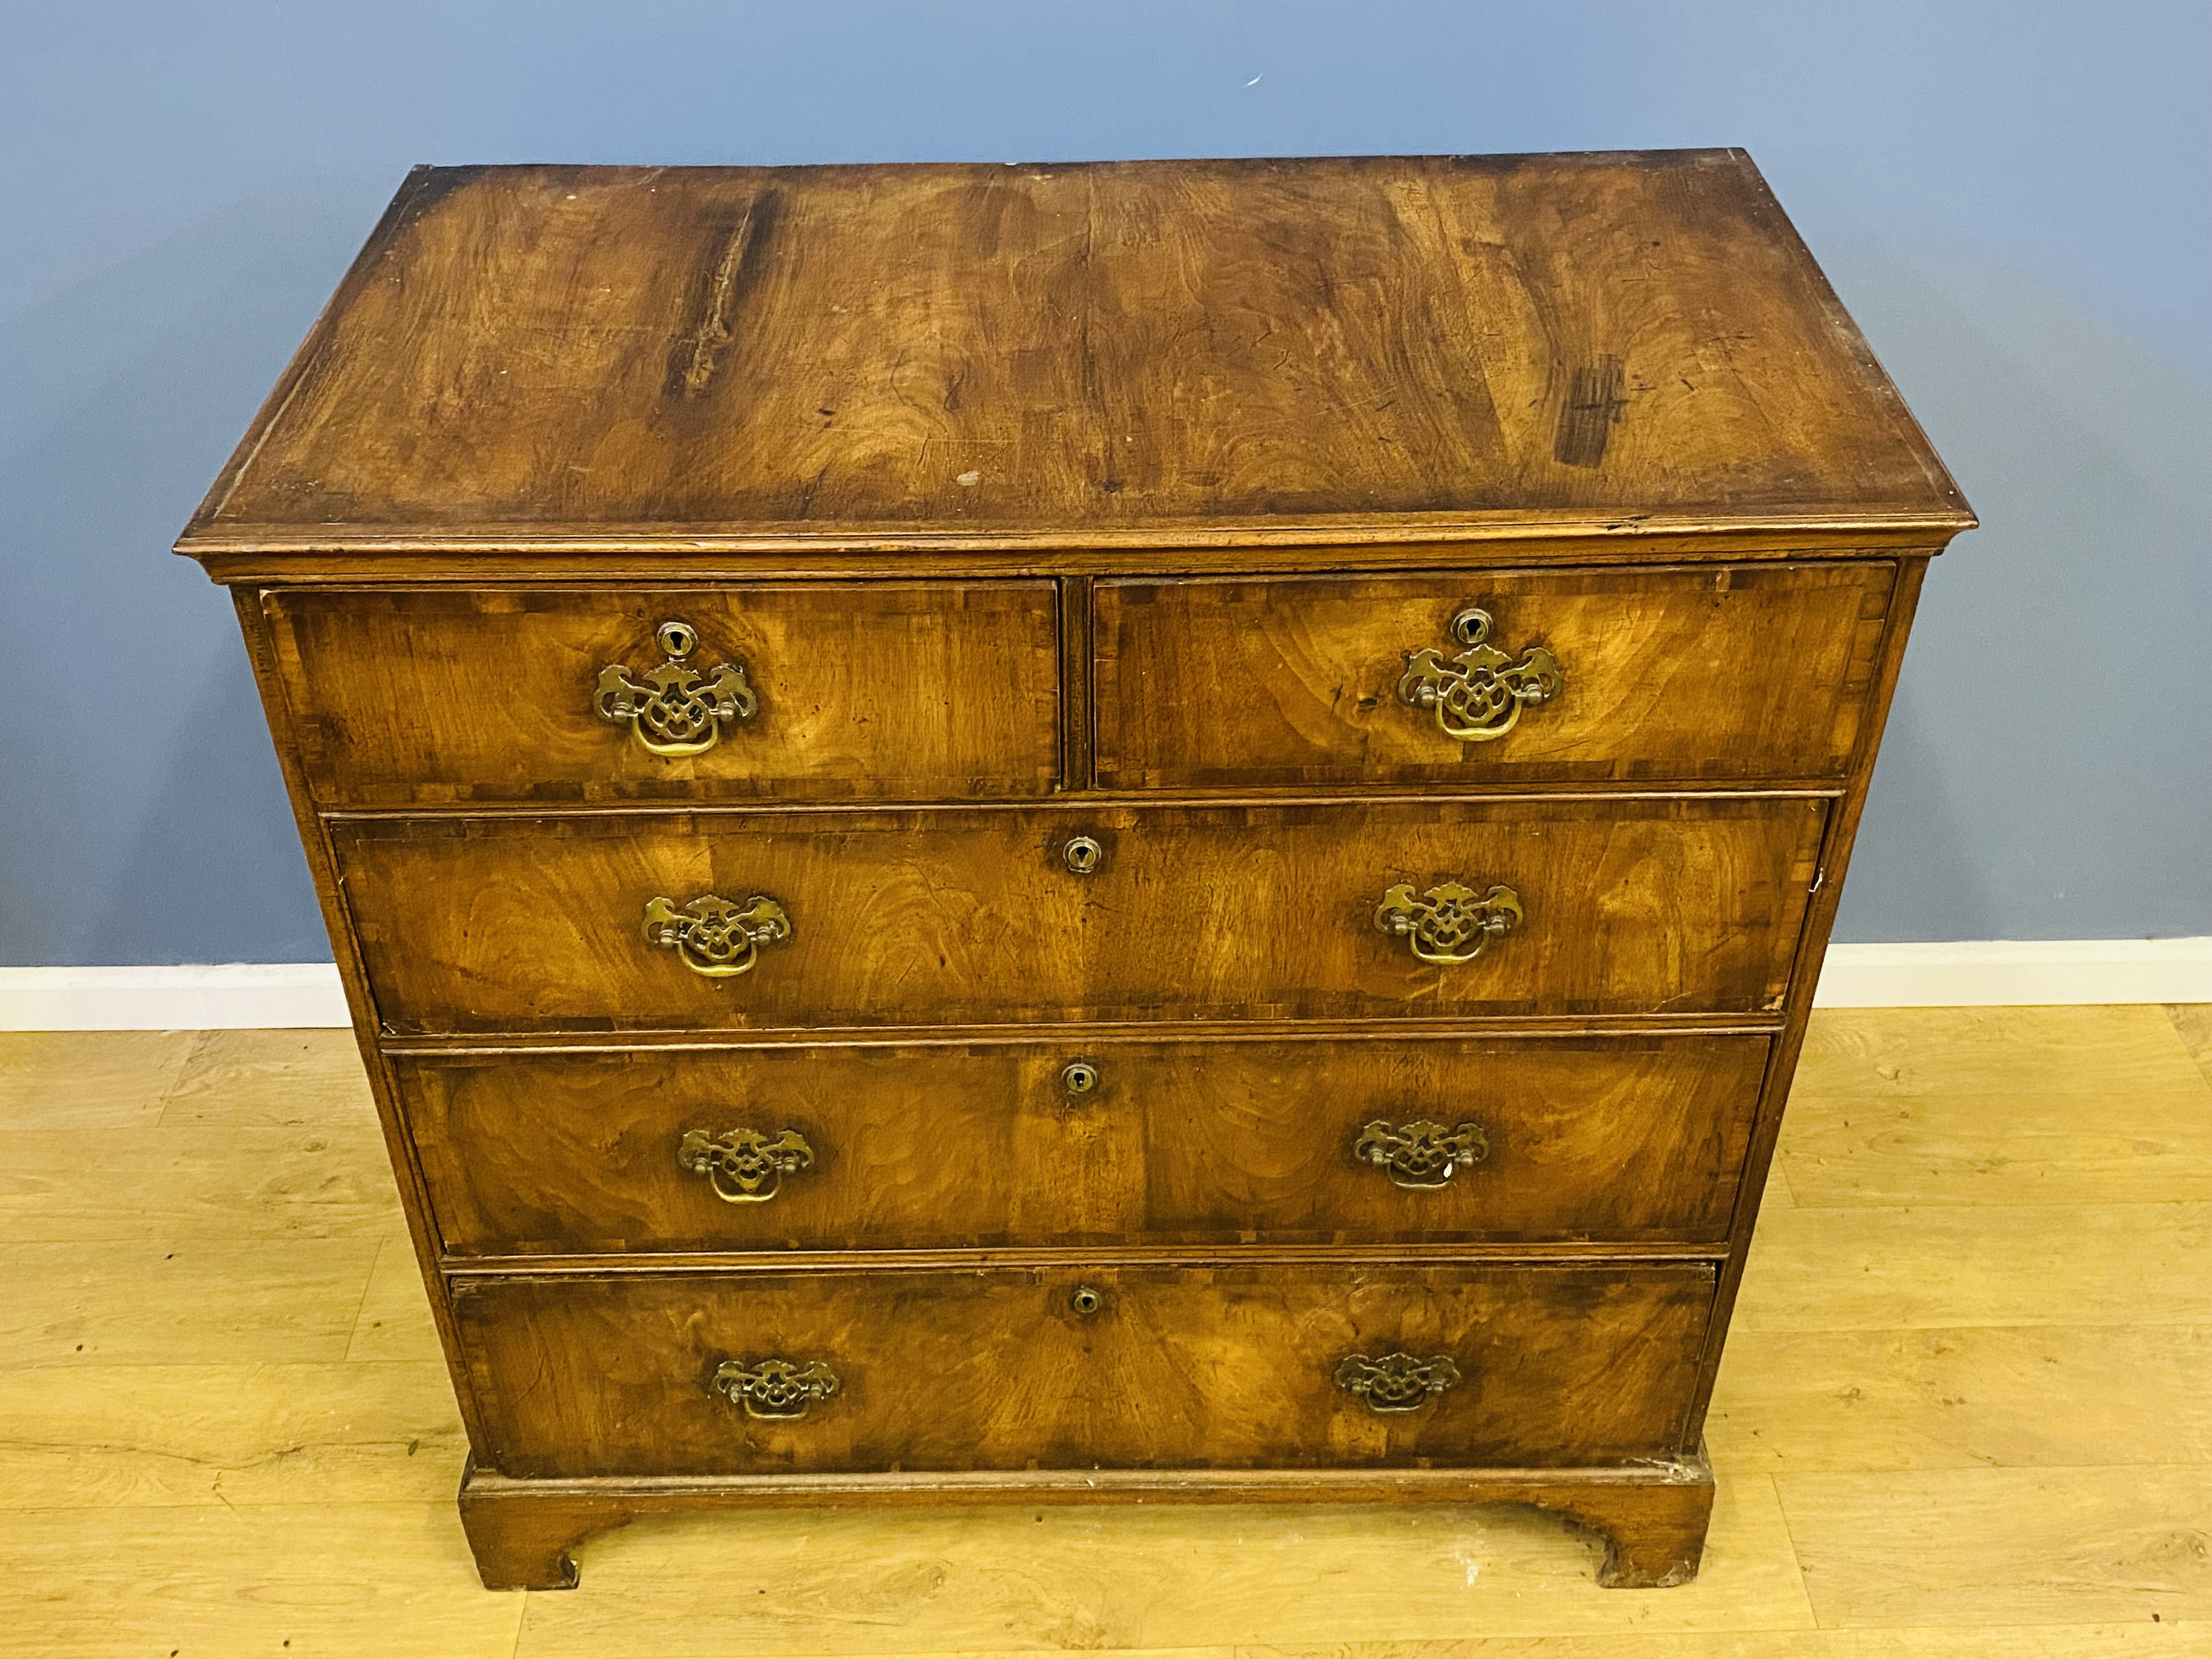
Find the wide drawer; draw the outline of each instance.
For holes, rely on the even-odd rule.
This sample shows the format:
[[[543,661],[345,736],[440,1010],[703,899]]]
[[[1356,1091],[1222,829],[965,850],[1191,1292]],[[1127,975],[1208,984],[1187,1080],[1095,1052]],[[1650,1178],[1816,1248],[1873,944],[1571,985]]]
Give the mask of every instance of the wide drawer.
[[[1121,788],[1643,780],[1838,779],[1847,773],[1864,719],[1896,570],[1887,561],[1838,564],[1426,573],[1404,575],[1108,580],[1095,587],[1097,775],[1102,786]],[[1430,672],[1408,679],[1409,656],[1433,649]]]
[[[456,1280],[453,1305],[495,1467],[508,1475],[544,1477],[818,1471],[1218,1467],[1595,1465],[1677,1455],[1711,1303],[1714,1270],[1694,1261],[1621,1267],[1286,1264]]]
[[[1753,1012],[1782,1006],[1827,805],[1818,798],[1761,797],[1120,808],[1079,802],[1049,809],[343,819],[328,828],[382,1026],[392,1033],[856,1027],[1065,1020]],[[1474,961],[1443,965],[1414,954],[1427,947],[1485,945]],[[1495,937],[1474,930],[1511,919],[1492,886],[1515,893],[1518,925]],[[1085,875],[1067,862],[1079,836],[1097,849]],[[1410,938],[1382,931],[1382,921],[1413,927]]]
[[[1769,1043],[1762,1035],[1214,1041],[757,1047],[609,1053],[407,1054],[392,1059],[444,1248],[455,1255],[1170,1243],[1717,1242],[1726,1236]]]
[[[1046,794],[1059,773],[1059,653],[1054,585],[1032,582],[809,582],[674,590],[301,589],[263,594],[301,767],[316,799],[331,805],[739,799],[954,799]],[[691,640],[664,632],[671,622],[691,630]]]

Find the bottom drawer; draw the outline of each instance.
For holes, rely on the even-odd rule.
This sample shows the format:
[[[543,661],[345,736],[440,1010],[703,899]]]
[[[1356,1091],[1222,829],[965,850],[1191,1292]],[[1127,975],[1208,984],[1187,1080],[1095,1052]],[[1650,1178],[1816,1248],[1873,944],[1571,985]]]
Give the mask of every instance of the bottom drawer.
[[[453,1304],[496,1469],[526,1477],[1099,1468],[1601,1465],[1677,1455],[1714,1290],[1713,1266],[1701,1262],[1607,1266],[1336,1263],[495,1278],[456,1280]]]

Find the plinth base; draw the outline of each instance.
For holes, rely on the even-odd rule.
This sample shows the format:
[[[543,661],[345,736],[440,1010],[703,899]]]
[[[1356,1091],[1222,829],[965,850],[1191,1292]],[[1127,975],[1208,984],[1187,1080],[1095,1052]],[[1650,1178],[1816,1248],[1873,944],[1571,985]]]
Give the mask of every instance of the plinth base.
[[[487,1589],[573,1589],[579,1578],[572,1552],[592,1535],[647,1516],[779,1506],[931,1507],[970,1504],[1390,1503],[1530,1505],[1559,1514],[1602,1536],[1608,1547],[1597,1581],[1608,1588],[1660,1588],[1687,1582],[1698,1571],[1713,1500],[1714,1480],[1702,1451],[1692,1461],[1626,1468],[1356,1470],[1091,1470],[518,1480],[471,1467],[464,1474],[459,1499],[461,1518]]]

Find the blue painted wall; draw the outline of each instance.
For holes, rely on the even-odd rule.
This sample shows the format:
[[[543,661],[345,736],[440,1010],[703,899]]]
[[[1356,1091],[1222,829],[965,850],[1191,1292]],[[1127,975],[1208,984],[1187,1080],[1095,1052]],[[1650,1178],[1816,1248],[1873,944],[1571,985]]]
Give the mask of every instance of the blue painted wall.
[[[1269,3],[950,0],[941,4],[597,3],[205,3],[76,0],[0,16],[0,963],[52,964],[322,958],[326,948],[225,597],[166,550],[409,164],[420,161],[735,162],[1493,151],[1744,144],[1761,164],[1985,520],[1933,571],[1839,927],[1853,940],[2212,934],[2212,9],[2199,0],[1984,3]]]

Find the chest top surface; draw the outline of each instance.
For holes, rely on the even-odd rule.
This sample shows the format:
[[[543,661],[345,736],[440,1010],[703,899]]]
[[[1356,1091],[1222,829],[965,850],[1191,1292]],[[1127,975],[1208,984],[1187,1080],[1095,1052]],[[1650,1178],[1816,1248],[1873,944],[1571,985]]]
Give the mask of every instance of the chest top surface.
[[[1925,528],[1937,539],[1972,522],[1961,497],[1745,154],[1711,150],[1537,156],[686,168],[523,167],[419,168],[410,176],[181,541],[187,554],[246,547],[678,538],[689,548],[797,538],[828,547],[1057,536],[1076,544],[1142,535],[1233,540],[1372,525],[1444,538],[1624,528]]]

